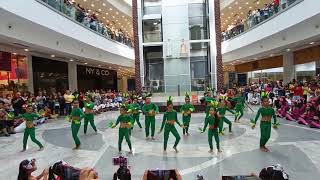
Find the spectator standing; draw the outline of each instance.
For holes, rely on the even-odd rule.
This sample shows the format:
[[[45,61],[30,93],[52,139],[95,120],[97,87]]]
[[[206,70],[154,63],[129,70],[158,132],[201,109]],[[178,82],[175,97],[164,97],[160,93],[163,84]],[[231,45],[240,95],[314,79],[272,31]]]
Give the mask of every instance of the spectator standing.
[[[286,8],[287,4],[287,0],[280,0],[282,10]]]
[[[19,116],[17,115],[24,113],[23,110],[22,106],[23,106],[25,102],[23,100],[21,97],[20,91],[19,93],[18,91],[15,95],[15,96],[12,100],[12,104],[14,111],[15,116]]]
[[[273,0],[273,2],[274,12],[277,13],[279,12],[279,6],[280,0]]]
[[[65,102],[66,114],[66,115],[70,115],[71,111],[71,104],[73,101],[74,97],[71,93],[70,90],[66,90],[66,92],[63,97],[64,97]]]
[[[58,97],[59,109],[59,113],[60,115],[64,115],[65,114],[64,109],[65,111],[65,100],[63,95],[59,92],[58,91],[57,99]]]

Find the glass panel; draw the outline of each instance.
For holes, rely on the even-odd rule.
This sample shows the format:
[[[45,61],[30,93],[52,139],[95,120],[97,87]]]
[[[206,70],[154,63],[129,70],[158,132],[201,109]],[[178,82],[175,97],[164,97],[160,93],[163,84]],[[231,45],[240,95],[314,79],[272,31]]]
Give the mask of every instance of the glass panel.
[[[189,3],[188,9],[189,17],[189,24],[190,36],[190,40],[195,40],[208,39],[208,24],[207,7],[208,7],[206,3],[202,1],[194,1],[198,3]]]
[[[143,23],[143,41],[146,42],[161,42],[162,40],[162,35],[161,20],[159,19],[153,19],[149,20],[144,20]]]
[[[75,3],[70,2],[72,1],[58,0],[36,0],[38,1],[46,4],[57,12],[59,12],[58,11],[66,16],[71,20],[76,21],[85,27],[109,39],[111,39],[126,45],[132,47],[132,41],[129,35],[120,29],[117,30],[112,28],[109,24],[104,24],[102,20],[98,18],[98,16],[94,13],[90,13],[80,5]]]
[[[150,87],[151,92],[164,92],[164,70],[162,54],[162,47],[157,46],[159,47],[144,47],[145,70],[145,87],[146,85],[149,89]]]
[[[143,5],[144,15],[151,14],[161,14],[161,2],[162,4],[161,0],[144,0],[143,3]]]

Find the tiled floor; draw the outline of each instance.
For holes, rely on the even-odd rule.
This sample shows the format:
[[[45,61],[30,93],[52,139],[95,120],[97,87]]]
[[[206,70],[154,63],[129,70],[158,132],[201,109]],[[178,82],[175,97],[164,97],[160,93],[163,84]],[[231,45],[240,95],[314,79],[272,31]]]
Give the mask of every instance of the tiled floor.
[[[123,155],[128,157],[133,179],[141,179],[144,169],[178,169],[182,175],[183,179],[189,180],[194,180],[197,174],[202,174],[207,180],[212,179],[218,179],[218,176],[225,175],[232,175],[247,174],[253,172],[258,173],[263,167],[277,163],[282,164],[292,180],[317,180],[320,176],[320,131],[299,125],[293,122],[288,122],[280,119],[281,125],[278,130],[272,130],[272,135],[268,145],[271,151],[270,153],[264,153],[259,151],[259,128],[252,130],[249,125],[249,119],[255,115],[248,111],[241,122],[233,124],[233,134],[226,133],[221,139],[222,153],[218,153],[208,154],[207,133],[199,134],[198,127],[203,127],[204,114],[193,114],[192,122],[190,128],[191,137],[182,137],[182,129],[176,126],[181,136],[181,140],[178,148],[180,151],[177,155],[171,148],[174,141],[174,136],[170,136],[167,154],[163,154],[163,134],[156,134],[156,140],[151,142],[146,142],[144,138],[144,132],[135,127],[131,138],[134,151],[133,155],[127,154],[128,148],[126,142],[123,142],[124,151]],[[4,137],[0,137],[0,180],[16,180],[19,162],[26,158],[33,157],[37,159],[39,169],[36,174],[40,172],[42,168],[50,166],[56,161],[63,160],[77,167],[83,167],[87,166],[96,168],[99,173],[100,179],[107,180],[112,179],[112,174],[118,168],[112,165],[112,158],[118,156],[117,148],[118,130],[106,128],[108,122],[115,120],[119,112],[109,112],[96,116],[96,123],[99,130],[98,134],[94,133],[89,125],[89,131],[87,135],[83,135],[83,128],[80,129],[79,135],[82,143],[81,150],[76,151],[70,150],[74,145],[71,136],[70,124],[64,120],[60,120],[39,126],[36,130],[36,136],[45,146],[45,151],[37,152],[38,147],[29,140],[27,152],[20,153],[22,146],[22,134],[17,134],[8,138]],[[160,127],[162,116],[161,114],[157,116],[157,121],[156,132]],[[140,121],[144,124],[143,116]],[[231,115],[229,118],[233,119]]]

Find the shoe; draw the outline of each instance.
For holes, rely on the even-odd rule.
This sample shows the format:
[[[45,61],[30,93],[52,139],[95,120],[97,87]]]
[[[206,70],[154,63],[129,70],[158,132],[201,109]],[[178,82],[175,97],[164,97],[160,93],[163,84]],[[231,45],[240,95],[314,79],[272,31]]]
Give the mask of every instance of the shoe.
[[[42,147],[37,151],[41,151],[44,150],[44,147]]]
[[[173,147],[173,148],[177,154],[179,151],[177,149],[177,147]]]
[[[77,150],[80,149],[80,145],[75,145],[77,146],[73,148],[73,150]]]
[[[133,154],[133,151],[131,150],[130,149],[129,154]]]

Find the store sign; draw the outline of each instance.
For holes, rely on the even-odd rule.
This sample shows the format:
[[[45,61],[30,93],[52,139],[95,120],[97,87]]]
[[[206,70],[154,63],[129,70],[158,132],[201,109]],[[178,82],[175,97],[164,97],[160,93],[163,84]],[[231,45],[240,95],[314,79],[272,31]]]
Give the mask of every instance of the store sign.
[[[109,76],[110,74],[111,73],[107,70],[101,69],[96,68],[86,67],[85,71],[86,75],[101,76]]]

